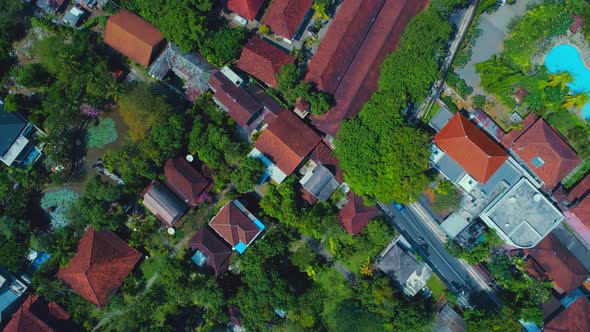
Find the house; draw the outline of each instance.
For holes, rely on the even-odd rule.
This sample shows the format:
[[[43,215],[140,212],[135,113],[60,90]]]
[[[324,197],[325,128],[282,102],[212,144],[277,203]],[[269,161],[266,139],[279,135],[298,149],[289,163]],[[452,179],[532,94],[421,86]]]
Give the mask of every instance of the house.
[[[65,1],[66,0],[37,0],[36,5],[39,8],[43,10],[48,13],[56,13],[63,5]]]
[[[267,172],[275,182],[280,183],[297,169],[302,162],[321,141],[321,137],[317,134],[298,117],[294,113],[289,111],[285,111],[269,124],[268,128],[264,130],[255,143],[255,147],[249,156],[263,159],[263,163],[270,166]]]
[[[240,254],[244,252],[247,248],[261,233],[266,227],[253,215],[237,200],[233,200],[223,206],[216,216],[214,216],[209,224],[209,226],[235,250]]]
[[[24,302],[3,330],[5,332],[26,332],[30,331],[41,332],[64,331],[72,331],[77,330],[70,321],[70,315],[55,302],[48,302],[34,295],[30,295]]]
[[[349,192],[348,197],[349,200],[339,212],[338,218],[341,224],[349,234],[353,235],[358,234],[363,230],[370,221],[379,215],[379,212],[375,206],[367,206],[365,205],[362,197]]]
[[[467,329],[465,320],[454,310],[447,304],[437,313],[435,323],[432,332],[465,332]]]
[[[304,27],[304,23],[310,12],[314,0],[273,0],[268,7],[262,19],[261,24],[267,25],[274,35],[282,37],[285,42],[290,43],[299,38]]]
[[[147,68],[160,52],[165,45],[165,40],[163,35],[156,27],[129,11],[125,10],[121,10],[108,19],[104,36],[105,43],[142,66]]]
[[[274,119],[284,110],[282,106],[255,83],[246,84],[243,79],[227,67],[223,67],[220,71],[215,72],[210,78],[208,83],[210,89],[214,92],[213,99],[216,104],[221,108],[248,134],[250,134],[262,128],[264,124]]]
[[[376,267],[387,275],[398,284],[405,294],[409,296],[414,296],[425,287],[432,274],[432,271],[425,262],[418,262],[414,256],[403,249],[399,244],[395,244],[377,262]]]
[[[196,250],[191,259],[195,264],[201,267],[206,266],[212,270],[216,276],[227,270],[230,264],[232,252],[232,247],[215,232],[210,227],[206,226],[200,229],[191,239],[189,242],[189,247],[194,250]]]
[[[435,136],[433,140],[437,147],[449,156],[457,163],[476,181],[483,184],[490,179],[508,158],[508,154],[490,138],[460,113],[456,113],[453,117]]]
[[[545,324],[543,330],[545,332],[585,332],[590,331],[590,301],[585,297],[583,296],[578,298],[575,302],[567,307],[555,317]]]
[[[63,22],[74,28],[75,28],[79,25],[80,21],[85,13],[83,9],[76,6],[74,6],[65,14],[63,18]]]
[[[231,11],[244,18],[251,21],[255,20],[258,13],[264,4],[265,0],[227,0],[227,8]]]
[[[210,76],[213,72],[213,67],[200,55],[192,53],[183,53],[175,45],[168,43],[160,55],[156,59],[149,69],[149,73],[153,78],[162,81],[171,71],[182,80],[183,84],[184,94],[189,101],[194,101],[208,89],[208,83]]]
[[[343,1],[339,7],[316,51],[308,64],[305,81],[317,84],[318,89],[329,93],[334,96],[335,105],[326,114],[312,115],[312,122],[318,129],[331,137],[335,137],[343,120],[357,115],[363,105],[377,89],[380,66],[385,56],[397,47],[402,33],[408,21],[427,5],[428,1],[424,0],[411,1],[405,0],[359,0],[355,1]]]
[[[76,255],[70,261],[68,266],[60,268],[56,276],[75,292],[88,301],[101,308],[107,305],[110,297],[120,288],[126,278],[141,258],[141,253],[131,247],[124,241],[108,230],[97,231],[90,227],[85,232],[79,242]]]
[[[284,65],[292,63],[296,60],[293,57],[280,49],[270,44],[255,36],[249,40],[242,50],[240,58],[238,62],[238,68],[258,79],[270,86],[277,88],[278,84],[276,76]]]
[[[569,213],[573,214],[579,221],[589,228],[590,228],[590,175],[588,175],[581,181],[568,193],[567,198],[569,205]]]
[[[9,318],[11,314],[15,312],[20,304],[24,299],[24,295],[27,289],[27,286],[11,273],[0,267],[0,324],[2,324]]]
[[[577,258],[572,254],[566,246],[564,246],[554,234],[549,234],[533,248],[524,250],[529,255],[529,260],[534,260],[534,263],[527,264],[527,271],[539,279],[542,279],[542,273],[549,277],[554,283],[557,289],[562,293],[570,293],[577,289],[590,275],[590,274]]]
[[[321,202],[327,201],[340,185],[331,171],[320,163],[319,164],[310,159],[307,164],[302,169],[303,178],[299,182],[306,191],[310,193],[313,197]]]
[[[37,139],[45,135],[40,129],[24,120],[15,113],[8,113],[3,110],[3,104],[0,100],[0,159],[5,165],[18,168],[25,168],[32,164],[39,159],[42,154],[42,148],[36,145]]]
[[[174,225],[184,214],[187,207],[179,197],[175,195],[172,190],[161,182],[155,181],[146,187],[141,194],[143,205],[165,225],[168,227],[174,227]]]
[[[583,24],[583,20],[582,16],[578,15],[574,15],[572,24],[569,29],[571,33],[575,33],[578,31],[579,31]]]
[[[184,158],[178,157],[167,161],[164,167],[164,174],[166,178],[166,185],[179,197],[188,205],[193,208],[201,203],[207,191],[211,186],[211,182],[200,173]]]
[[[91,10],[98,6],[98,7],[102,7],[108,3],[108,0],[74,0],[75,3],[89,10]]]
[[[523,122],[525,126],[522,130],[513,130],[510,134],[509,138],[503,140],[503,144],[515,154],[519,159],[523,161],[532,172],[543,181],[543,187],[545,191],[551,191],[560,184],[561,180],[573,171],[580,163],[580,159],[574,151],[557,131],[551,127],[542,119],[531,113],[527,116]]]

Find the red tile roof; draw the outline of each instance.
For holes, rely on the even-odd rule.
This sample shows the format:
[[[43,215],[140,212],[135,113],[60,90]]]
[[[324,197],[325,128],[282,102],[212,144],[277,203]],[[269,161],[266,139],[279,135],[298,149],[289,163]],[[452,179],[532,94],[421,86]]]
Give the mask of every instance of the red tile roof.
[[[168,160],[164,167],[164,174],[166,178],[166,184],[191,207],[196,207],[199,202],[199,197],[209,186],[211,182],[204,177],[187,161],[181,157]]]
[[[247,127],[252,120],[252,119],[263,106],[256,98],[249,94],[245,88],[241,86],[237,86],[232,82],[222,73],[218,71],[209,79],[209,85],[215,89],[214,98],[225,107],[230,117],[236,121],[241,127]]]
[[[338,10],[318,48],[308,65],[308,71],[305,80],[309,82],[315,82],[320,90],[333,94],[335,101],[335,106],[325,114],[312,116],[313,122],[320,130],[332,136],[336,136],[342,120],[356,116],[363,105],[377,88],[377,83],[379,75],[379,68],[386,55],[397,47],[402,33],[409,20],[429,2],[425,0],[410,1],[404,0],[360,0],[356,1],[344,1]]]
[[[344,183],[343,175],[343,171],[339,167],[339,161],[334,155],[331,150],[324,142],[320,142],[313,150],[310,155],[310,159],[317,163],[319,163],[330,170],[333,175],[334,173],[336,180],[340,183]]]
[[[510,147],[544,183],[545,189],[550,190],[556,187],[560,181],[578,166],[581,161],[574,151],[559,134],[542,119],[539,119],[519,136]],[[531,162],[536,158],[540,158],[543,162],[542,166],[537,167]]]
[[[157,28],[138,16],[126,10],[121,10],[108,19],[104,36],[104,42],[141,65],[145,67],[148,67],[165,44],[164,36]]]
[[[520,136],[525,132],[537,121],[539,117],[535,113],[531,113],[523,119],[522,124],[522,129],[513,129],[505,135],[502,138],[500,142],[505,148],[509,149]]]
[[[287,64],[294,62],[294,58],[280,49],[264,41],[257,37],[252,37],[243,48],[238,64],[238,67],[242,70],[255,77],[267,84],[276,88],[278,85],[276,74],[280,72],[281,67]]]
[[[585,279],[590,275],[589,273],[575,256],[563,245],[555,235],[549,234],[533,248],[525,250],[542,268],[558,287],[568,294],[580,286]]]
[[[582,296],[577,299],[577,300],[544,326],[543,331],[546,332],[586,332],[590,331],[590,303],[588,299]]]
[[[140,253],[110,231],[96,231],[90,227],[82,237],[78,245],[77,253],[71,260],[67,267],[58,269],[57,277],[83,298],[99,307],[104,307],[108,302],[109,298],[122,284],[127,276],[133,269],[141,257]]]
[[[261,231],[248,217],[245,213],[241,211],[232,201],[226,204],[210,222],[209,226],[227,242],[234,248],[239,242],[249,245]]]
[[[273,0],[270,4],[263,17],[261,23],[270,27],[272,33],[290,40],[294,38],[300,28],[303,21],[306,15],[312,6],[313,0]]]
[[[198,231],[191,239],[189,242],[189,246],[193,249],[202,251],[207,257],[206,265],[210,267],[214,272],[216,276],[228,269],[230,262],[230,258],[232,254],[232,248],[209,227],[205,226]]]
[[[456,113],[453,117],[441,130],[433,139],[434,143],[462,167],[468,173],[476,180],[481,183],[485,183],[508,158],[507,153],[481,130],[460,113]]]
[[[581,27],[583,23],[583,19],[582,16],[578,15],[574,15],[573,19],[575,19],[570,27],[570,31],[573,33],[576,33]]]
[[[575,214],[578,219],[587,226],[590,227],[590,194],[582,198],[574,207],[569,210],[571,213]]]
[[[47,302],[42,300],[37,296],[31,294],[24,302],[3,330],[5,332],[50,332],[60,330],[66,330],[67,321],[70,319],[70,315],[62,309],[59,305],[54,302]]]
[[[228,9],[249,20],[254,20],[265,1],[266,0],[228,0],[227,5]]]
[[[299,165],[302,161],[316,146],[321,141],[321,137],[316,133],[291,111],[284,111],[275,119],[271,122],[266,130],[265,129],[255,143],[255,147],[271,159],[277,166],[282,171],[289,176]]]
[[[353,235],[361,232],[371,220],[375,218],[379,213],[375,206],[366,206],[364,203],[363,198],[350,192],[347,197],[351,200],[339,211],[339,218],[341,225],[345,228],[347,232]]]

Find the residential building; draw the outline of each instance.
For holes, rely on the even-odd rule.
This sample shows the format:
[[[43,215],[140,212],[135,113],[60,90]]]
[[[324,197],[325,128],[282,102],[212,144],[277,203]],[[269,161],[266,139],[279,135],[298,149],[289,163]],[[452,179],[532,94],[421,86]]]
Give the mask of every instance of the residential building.
[[[377,83],[381,64],[386,55],[395,49],[399,43],[401,35],[406,25],[412,17],[427,5],[428,1],[422,0],[413,1],[403,0],[358,0],[356,1],[343,1],[331,22],[326,33],[308,64],[307,69],[306,81],[315,83],[319,89],[333,95],[335,104],[327,113],[320,115],[312,115],[312,122],[318,129],[331,137],[335,137],[343,120],[357,115],[363,105],[377,88]]]
[[[570,293],[577,289],[590,275],[590,273],[582,264],[559,240],[555,235],[549,234],[533,248],[524,250],[528,255],[526,266],[528,273],[540,280],[543,280],[545,276],[551,279],[560,293]]]
[[[148,67],[160,52],[165,45],[165,40],[163,35],[156,27],[129,11],[125,10],[121,10],[108,19],[104,36],[105,43],[144,67]]]
[[[270,29],[272,34],[281,37],[285,42],[290,43],[294,40],[298,39],[303,31],[305,24],[304,24],[310,17],[313,0],[273,0],[268,7],[262,19],[261,24],[267,25]]]
[[[82,8],[75,6],[74,6],[64,15],[63,20],[64,23],[74,28],[76,28],[79,24],[81,20],[85,13],[85,12]]]
[[[520,130],[513,130],[502,139],[502,144],[524,162],[531,172],[535,174],[543,183],[543,189],[549,192],[559,185],[561,181],[579,165],[580,159],[573,150],[555,129],[551,127],[542,119],[532,113],[523,120],[524,129]]]
[[[164,166],[164,174],[166,178],[166,185],[179,197],[188,205],[193,208],[202,202],[208,191],[211,187],[211,181],[205,177],[199,172],[185,159],[181,157],[178,157],[173,159],[169,159]]]
[[[211,269],[214,273],[217,276],[228,269],[231,261],[232,247],[208,226],[204,226],[193,236],[189,242],[189,247],[195,251],[191,259],[195,264],[201,267],[205,266]]]
[[[269,125],[262,133],[256,141],[254,149],[250,152],[249,156],[261,159],[267,167],[267,173],[274,182],[280,183],[297,169],[303,161],[321,141],[321,137],[318,135],[298,117],[292,111],[284,111],[274,120]]]
[[[185,96],[189,101],[194,101],[206,91],[208,90],[208,80],[215,69],[201,55],[193,53],[185,53],[180,51],[175,45],[168,43],[160,55],[155,60],[149,69],[149,74],[154,78],[161,81],[171,72],[181,79],[183,83],[182,89]]]
[[[588,299],[582,296],[577,299],[574,303],[563,309],[559,314],[544,325],[543,330],[545,332],[585,332],[590,331],[590,303]]]
[[[276,76],[284,65],[292,63],[296,60],[290,55],[277,47],[270,44],[255,36],[250,39],[243,48],[238,64],[238,68],[258,79],[268,85],[277,88],[278,82]]]
[[[90,227],[85,232],[79,242],[76,255],[70,261],[68,266],[60,268],[56,276],[75,292],[88,301],[101,308],[107,305],[110,297],[120,288],[126,278],[141,258],[141,253],[131,247],[124,241],[108,230],[97,231]]]
[[[437,313],[434,327],[432,332],[466,332],[467,328],[466,323],[462,317],[454,310],[447,304]]]
[[[339,212],[338,218],[341,224],[349,234],[353,235],[358,234],[363,230],[370,221],[379,215],[379,212],[375,206],[366,206],[362,197],[350,192],[348,194],[348,201]]]
[[[0,267],[0,324],[3,324],[18,308],[18,307],[24,299],[24,296],[27,289],[26,285],[11,273]]]
[[[45,11],[49,13],[56,13],[63,5],[65,1],[66,0],[37,0],[36,2],[36,6]]]
[[[3,330],[5,332],[33,332],[73,331],[77,330],[70,321],[70,315],[55,302],[48,302],[43,300],[37,296],[31,294],[24,302]]]
[[[96,7],[101,7],[107,4],[109,0],[74,0],[75,3],[89,10],[91,10],[95,8]]]
[[[559,203],[567,218],[568,224],[576,229],[585,240],[590,244],[590,175],[587,175],[568,192],[563,187],[559,187],[554,193],[554,196]]]
[[[187,207],[179,197],[175,195],[172,190],[161,182],[155,181],[145,188],[141,194],[143,199],[142,204],[164,224],[168,227],[174,227],[176,222],[183,216],[187,208]]]
[[[244,18],[251,21],[255,20],[258,13],[264,4],[265,0],[227,0],[227,8],[231,11]]]
[[[574,15],[573,17],[573,21],[569,29],[572,34],[578,32],[584,23],[583,17],[579,15]]]
[[[236,251],[240,254],[244,252],[251,243],[261,234],[265,227],[256,217],[252,214],[237,200],[233,200],[224,205],[218,213],[208,225]]]
[[[432,274],[432,271],[425,262],[418,262],[414,256],[406,251],[396,243],[377,261],[376,267],[387,275],[398,284],[405,294],[409,296],[413,296],[420,292],[426,285]]]
[[[32,164],[39,159],[42,154],[41,146],[37,146],[37,139],[45,135],[40,129],[22,119],[21,117],[14,113],[5,112],[3,109],[3,104],[0,100],[0,159],[5,165],[20,168],[25,168]]]
[[[321,164],[317,163],[310,159],[303,168],[302,166],[301,172],[303,176],[299,182],[305,190],[309,192],[313,197],[321,202],[327,201],[333,193],[337,190],[340,185],[332,172]]]

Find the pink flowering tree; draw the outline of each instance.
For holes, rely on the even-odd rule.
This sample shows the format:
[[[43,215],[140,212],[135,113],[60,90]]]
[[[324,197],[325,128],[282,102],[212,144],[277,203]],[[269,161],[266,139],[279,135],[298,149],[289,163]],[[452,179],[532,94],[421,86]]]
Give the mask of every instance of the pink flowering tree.
[[[91,118],[95,118],[99,116],[101,113],[101,111],[100,110],[86,104],[82,104],[80,108],[81,113],[86,116]]]

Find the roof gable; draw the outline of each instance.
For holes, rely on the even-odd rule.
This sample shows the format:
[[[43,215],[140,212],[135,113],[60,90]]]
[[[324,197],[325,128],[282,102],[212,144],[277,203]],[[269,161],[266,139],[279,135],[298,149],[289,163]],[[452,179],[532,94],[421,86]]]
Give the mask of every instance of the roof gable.
[[[269,26],[273,34],[278,35],[290,40],[295,37],[306,15],[311,7],[313,0],[273,0],[265,13],[261,23]]]
[[[545,325],[543,331],[548,332],[583,332],[590,331],[590,303],[588,299],[583,296],[578,298],[575,302],[561,312],[560,314]]]
[[[227,4],[227,8],[232,11],[245,18],[249,20],[253,21],[266,0],[228,0]]]
[[[38,296],[30,295],[23,303],[17,312],[13,316],[3,331],[6,332],[26,332],[30,331],[51,332],[64,327],[64,324],[71,316],[55,303],[42,301]]]
[[[168,160],[165,165],[164,170],[167,185],[187,203],[192,207],[196,207],[200,195],[206,190],[210,183],[207,179],[203,176],[183,158],[180,157]]]
[[[227,270],[229,266],[230,260],[232,253],[232,248],[209,227],[203,226],[193,237],[189,242],[189,245],[192,249],[201,250],[207,257],[206,265],[213,269],[215,276]]]
[[[241,242],[247,246],[252,242],[261,231],[245,213],[239,209],[233,200],[225,205],[211,221],[209,225],[216,232],[233,247],[235,247]]]
[[[88,301],[93,303],[99,307],[104,307],[108,302],[108,298],[120,287],[127,276],[133,269],[141,257],[140,253],[110,231],[96,231],[90,227],[82,237],[78,245],[77,253],[71,260],[68,266],[59,270],[56,276],[73,290]]]
[[[362,232],[366,225],[380,213],[375,206],[366,206],[362,197],[354,194],[351,191],[348,195],[349,201],[339,212],[339,218],[341,225],[345,228],[347,232],[353,235]]]
[[[506,152],[482,131],[461,114],[457,113],[453,117],[441,130],[433,139],[434,143],[446,153],[470,174],[474,179],[483,184],[493,175],[508,158]]]
[[[244,46],[237,66],[242,70],[255,77],[267,84],[274,87],[278,87],[276,76],[280,71],[281,67],[289,63],[293,63],[295,59],[291,56],[278,48],[264,41],[257,37],[253,37]]]
[[[143,199],[142,204],[162,222],[166,225],[170,227],[183,215],[186,209],[186,205],[174,193],[171,189],[159,182],[154,182],[144,189],[141,195]]]

